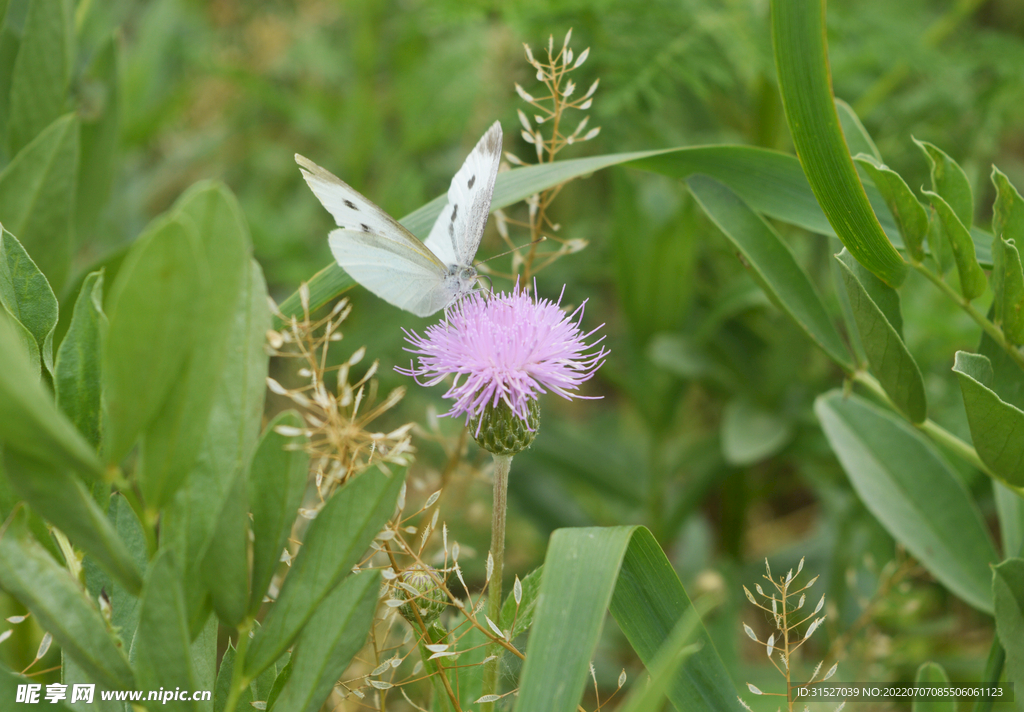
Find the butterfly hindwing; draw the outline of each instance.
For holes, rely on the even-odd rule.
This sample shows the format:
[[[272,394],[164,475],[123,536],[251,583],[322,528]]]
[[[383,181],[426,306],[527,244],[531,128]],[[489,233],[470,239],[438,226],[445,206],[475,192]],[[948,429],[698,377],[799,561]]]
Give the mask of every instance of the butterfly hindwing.
[[[479,246],[490,209],[490,205],[501,156],[502,132],[500,122],[495,122],[478,142],[452,180],[447,195],[448,201],[431,230],[425,244],[445,264],[471,265]]]

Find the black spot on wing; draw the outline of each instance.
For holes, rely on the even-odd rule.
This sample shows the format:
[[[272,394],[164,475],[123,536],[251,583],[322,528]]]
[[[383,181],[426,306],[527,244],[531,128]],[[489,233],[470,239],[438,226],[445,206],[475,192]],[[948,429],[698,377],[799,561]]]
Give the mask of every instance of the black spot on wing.
[[[360,224],[362,231],[366,233],[370,233],[370,229],[368,225],[364,224]]]
[[[457,213],[458,211],[458,204],[453,204],[453,207],[450,222],[453,223],[455,222]]]
[[[475,174],[469,178],[467,185],[468,189],[472,189],[475,183],[476,178]]]
[[[358,209],[356,205],[351,201],[345,198],[344,203],[349,209],[350,209],[358,211]]]

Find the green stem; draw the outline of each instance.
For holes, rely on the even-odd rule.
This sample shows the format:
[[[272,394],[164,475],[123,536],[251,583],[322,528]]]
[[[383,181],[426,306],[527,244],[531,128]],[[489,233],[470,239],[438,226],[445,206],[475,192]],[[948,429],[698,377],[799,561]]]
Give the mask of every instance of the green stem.
[[[241,695],[250,682],[244,676],[244,664],[249,642],[249,634],[252,628],[252,619],[247,619],[238,627],[238,641],[233,666],[229,694],[222,712],[234,712]]]
[[[995,478],[995,476],[980,458],[976,449],[930,419],[926,419],[923,423],[913,424],[935,442],[944,447],[989,476]],[[865,371],[859,371],[852,375],[853,379],[863,385],[877,397],[881,399],[899,413],[877,380]]]
[[[911,266],[928,279],[962,308],[985,332],[991,338],[1016,362],[1018,366],[1024,369],[1024,354],[1007,341],[1002,331],[990,321],[969,302],[965,300],[946,282],[929,270],[922,263],[910,262]]]
[[[513,456],[494,454],[493,458],[494,462],[494,488],[491,545],[490,552],[493,564],[493,569],[488,585],[487,615],[495,624],[499,624],[502,604],[502,584],[507,502],[508,477]],[[484,671],[482,690],[483,695],[497,694],[499,666],[503,648],[499,643],[492,643],[487,654],[495,657],[487,665]],[[481,712],[492,712],[494,703],[484,703],[481,707]]]

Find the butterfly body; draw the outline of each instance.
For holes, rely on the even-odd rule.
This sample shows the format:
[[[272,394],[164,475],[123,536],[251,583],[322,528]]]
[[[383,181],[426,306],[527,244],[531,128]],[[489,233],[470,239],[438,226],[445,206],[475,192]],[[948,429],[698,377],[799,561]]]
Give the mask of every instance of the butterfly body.
[[[473,289],[478,274],[472,264],[487,221],[501,150],[501,126],[496,121],[480,140],[452,180],[445,205],[424,242],[420,241],[389,215],[335,176],[302,156],[295,156],[308,185],[340,227],[329,234],[329,243],[336,261],[352,278],[387,302],[420,316],[427,316],[447,306]]]

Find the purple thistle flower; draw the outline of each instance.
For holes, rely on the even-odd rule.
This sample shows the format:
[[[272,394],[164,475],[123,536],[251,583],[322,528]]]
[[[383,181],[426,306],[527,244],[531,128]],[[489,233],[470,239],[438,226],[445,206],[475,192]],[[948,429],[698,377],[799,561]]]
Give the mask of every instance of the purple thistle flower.
[[[529,402],[549,390],[567,399],[587,397],[571,394],[603,364],[608,352],[603,346],[595,352],[594,348],[603,340],[603,336],[590,345],[584,342],[600,328],[584,334],[580,328],[585,302],[567,316],[556,302],[545,299],[537,300],[517,286],[512,293],[483,296],[479,291],[466,296],[448,309],[444,320],[427,328],[424,337],[406,330],[407,340],[412,347],[405,350],[418,356],[419,364],[406,369],[396,368],[398,372],[415,378],[421,386],[434,386],[451,374],[455,376],[454,383],[443,396],[455,401],[446,416],[466,415],[466,422],[482,415],[486,407],[504,402],[520,420],[527,422]]]

